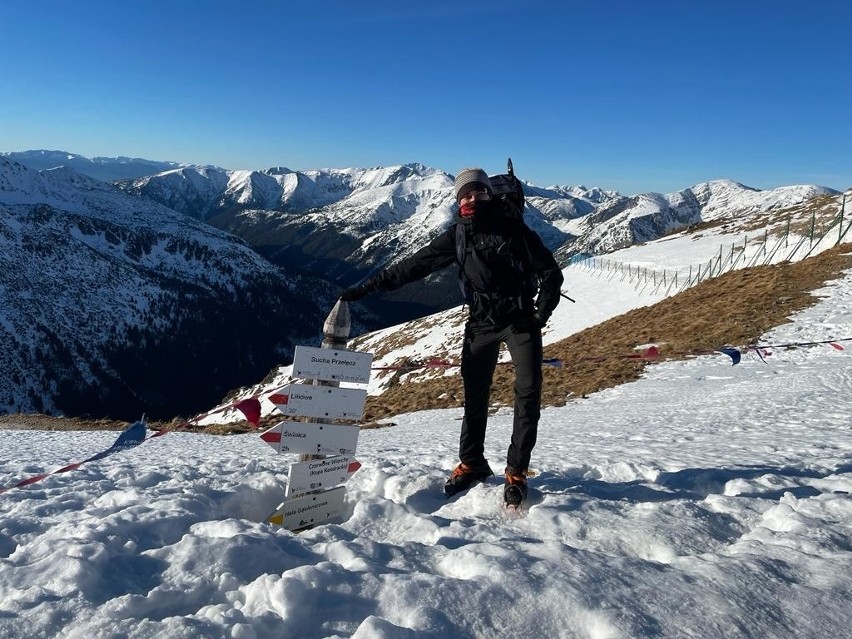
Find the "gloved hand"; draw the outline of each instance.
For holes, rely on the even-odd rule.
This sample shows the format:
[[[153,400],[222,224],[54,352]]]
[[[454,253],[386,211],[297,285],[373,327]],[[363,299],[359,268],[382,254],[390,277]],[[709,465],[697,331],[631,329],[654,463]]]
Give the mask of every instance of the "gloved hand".
[[[360,300],[367,295],[370,291],[364,284],[346,289],[340,294],[339,298],[343,301],[347,301],[347,302]]]
[[[520,319],[514,323],[514,328],[520,332],[533,332],[540,331],[548,321],[540,313],[537,309],[532,315]]]

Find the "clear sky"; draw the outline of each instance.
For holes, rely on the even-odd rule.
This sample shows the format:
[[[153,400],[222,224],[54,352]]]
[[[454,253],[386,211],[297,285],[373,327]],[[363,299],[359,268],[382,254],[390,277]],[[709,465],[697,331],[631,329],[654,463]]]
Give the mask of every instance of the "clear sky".
[[[500,173],[511,155],[519,176],[541,186],[584,184],[631,193],[675,191],[711,179],[730,178],[760,189],[807,182],[842,189],[852,186],[852,6],[848,0],[516,0],[512,1],[386,0],[0,0],[0,151],[64,150],[90,157],[120,155],[248,169],[282,166],[297,169],[387,166],[416,161],[452,173],[474,164]]]

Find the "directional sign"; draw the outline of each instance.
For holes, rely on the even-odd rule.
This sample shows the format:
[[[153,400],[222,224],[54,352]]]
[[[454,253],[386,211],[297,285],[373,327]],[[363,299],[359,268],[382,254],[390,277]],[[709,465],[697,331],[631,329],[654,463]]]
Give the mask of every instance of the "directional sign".
[[[358,425],[342,425],[307,423],[301,423],[285,421],[274,426],[259,436],[278,452],[283,453],[327,455],[351,455],[355,453],[360,430]]]
[[[318,418],[359,420],[363,414],[367,391],[363,389],[353,389],[328,386],[317,386],[306,384],[291,384],[268,397],[282,413],[288,416],[313,417]]]
[[[290,530],[297,530],[321,523],[342,514],[344,509],[345,486],[339,486],[328,491],[315,494],[310,494],[300,498],[283,502],[277,508],[266,520],[270,523],[281,525]]]
[[[365,384],[369,382],[373,354],[353,351],[322,348],[316,348],[297,345],[295,349],[293,367],[293,376],[298,378],[328,381],[348,382]]]
[[[357,426],[322,424],[309,424],[298,422],[281,422],[260,435],[260,438],[280,453],[295,453],[301,455],[354,455],[361,429]]]
[[[290,465],[286,497],[290,497],[300,494],[332,487],[347,481],[351,475],[361,467],[360,463],[347,456],[337,456],[323,459],[311,460]]]

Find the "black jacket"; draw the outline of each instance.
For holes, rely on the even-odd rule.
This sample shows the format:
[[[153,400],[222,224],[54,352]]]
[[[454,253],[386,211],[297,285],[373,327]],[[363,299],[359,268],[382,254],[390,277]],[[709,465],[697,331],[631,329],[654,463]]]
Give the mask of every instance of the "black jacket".
[[[507,326],[513,322],[537,316],[543,326],[559,302],[563,275],[551,252],[546,248],[537,234],[521,222],[508,219],[492,207],[468,218],[459,217],[457,222],[413,255],[383,270],[365,282],[363,286],[367,292],[393,290],[453,264],[458,264],[457,247],[457,225],[463,225],[467,254],[464,260],[464,272],[461,279],[468,287],[483,288],[482,282],[491,282],[483,297],[515,297],[507,292],[513,288],[520,293],[521,303],[510,303],[508,299],[486,299],[481,303],[472,303],[470,299],[470,324]],[[511,265],[520,261],[525,265],[524,272]],[[525,285],[534,274],[532,287]]]

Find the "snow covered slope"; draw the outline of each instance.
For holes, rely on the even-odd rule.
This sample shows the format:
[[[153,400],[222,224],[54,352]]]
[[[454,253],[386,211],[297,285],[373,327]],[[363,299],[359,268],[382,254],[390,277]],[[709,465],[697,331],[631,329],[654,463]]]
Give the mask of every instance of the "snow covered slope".
[[[145,413],[167,417],[195,410],[221,398],[229,389],[261,376],[290,352],[293,339],[316,334],[323,320],[318,305],[334,297],[328,286],[315,280],[284,274],[239,239],[152,202],[130,196],[112,186],[64,168],[40,173],[6,159],[0,159],[0,327],[0,411],[68,412],[74,414],[137,416]]]

